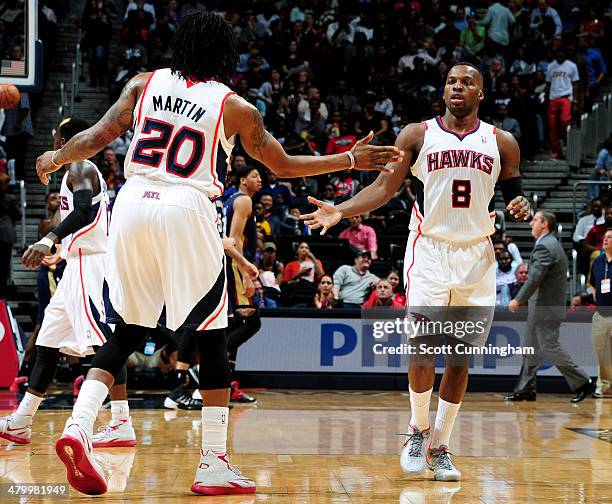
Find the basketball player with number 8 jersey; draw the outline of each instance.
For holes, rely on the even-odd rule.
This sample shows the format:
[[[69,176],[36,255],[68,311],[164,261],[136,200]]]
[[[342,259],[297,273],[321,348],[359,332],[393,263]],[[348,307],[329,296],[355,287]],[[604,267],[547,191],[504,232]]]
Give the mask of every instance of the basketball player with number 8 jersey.
[[[490,211],[495,185],[499,179],[507,210],[514,219],[528,219],[530,206],[523,194],[519,168],[520,156],[518,145],[511,135],[479,120],[477,116],[479,103],[484,98],[482,73],[470,63],[457,63],[448,73],[444,90],[445,114],[424,122],[407,125],[396,139],[396,146],[406,153],[405,162],[393,165],[393,172],[380,174],[375,182],[347,201],[335,206],[309,198],[319,209],[302,217],[312,229],[322,228],[322,234],[342,219],[374,210],[389,201],[410,173],[415,179],[416,200],[413,207],[404,266],[408,316],[430,320],[424,313],[455,319],[458,309],[449,314],[449,307],[459,307],[463,313],[478,314],[485,313],[483,330],[467,344],[480,347],[485,343],[492,318],[496,295],[494,254],[489,236],[494,232],[494,214]],[[429,466],[436,480],[455,481],[461,479],[461,473],[453,464],[448,447],[453,425],[467,387],[469,357],[445,354],[446,366],[441,384],[435,425],[430,437],[429,408],[435,378],[434,353],[418,354],[424,340],[427,350],[440,350],[441,340],[448,349],[464,342],[456,331],[450,334],[410,335],[416,357],[410,357],[408,370],[411,416],[399,464],[405,473],[417,476]]]
[[[66,467],[69,484],[87,495],[107,492],[105,476],[95,467],[90,440],[95,417],[119,368],[141,344],[150,328],[154,328],[165,306],[167,328],[175,330],[179,327],[195,332],[200,355],[200,391],[203,399],[201,456],[191,491],[207,495],[253,493],[256,484],[230,465],[227,450],[228,407],[231,375],[225,333],[227,322],[227,301],[223,245],[216,226],[217,213],[211,200],[222,194],[228,157],[237,133],[246,152],[282,177],[292,178],[333,172],[349,168],[385,170],[387,163],[402,160],[402,153],[397,147],[369,146],[373,133],[358,141],[351,151],[329,156],[288,156],[279,143],[264,129],[263,120],[256,108],[230,91],[222,82],[230,82],[238,60],[238,44],[231,25],[213,13],[198,13],[183,17],[172,40],[172,68],[136,75],[127,84],[120,97],[97,124],[75,136],[59,150],[43,153],[37,160],[37,172],[42,183],[48,183],[47,174],[57,170],[61,164],[91,157],[131,127],[135,132],[126,160],[127,181],[116,199],[111,223],[107,273],[110,300],[115,313],[115,332],[96,354],[64,432],[56,444],[56,452]]]

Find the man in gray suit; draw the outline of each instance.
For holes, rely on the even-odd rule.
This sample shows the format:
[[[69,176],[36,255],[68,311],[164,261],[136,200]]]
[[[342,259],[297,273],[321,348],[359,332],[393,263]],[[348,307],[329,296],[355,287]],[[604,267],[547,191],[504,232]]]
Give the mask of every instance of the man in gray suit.
[[[520,377],[513,394],[504,397],[508,401],[536,400],[536,376],[538,368],[546,358],[559,369],[575,395],[571,402],[579,402],[594,391],[594,384],[586,373],[575,364],[570,356],[559,344],[559,331],[561,322],[566,316],[566,294],[568,263],[565,252],[553,232],[556,226],[556,218],[553,212],[539,210],[534,216],[530,224],[532,234],[536,240],[529,264],[529,273],[528,280],[507,307],[515,313],[521,304],[528,302],[528,318],[527,331],[524,346],[535,348],[535,355],[524,355]]]

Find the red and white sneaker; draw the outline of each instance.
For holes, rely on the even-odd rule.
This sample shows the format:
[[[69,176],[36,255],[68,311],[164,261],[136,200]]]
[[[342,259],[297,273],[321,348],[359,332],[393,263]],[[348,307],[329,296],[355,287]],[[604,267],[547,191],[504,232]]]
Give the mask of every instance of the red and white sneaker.
[[[82,385],[85,380],[85,376],[84,375],[80,375],[74,380],[73,385],[73,395],[74,397],[78,397]]]
[[[239,381],[231,381],[231,390],[230,401],[238,403],[255,403],[257,399],[248,395],[239,388]]]
[[[62,435],[55,445],[56,453],[67,468],[67,479],[70,485],[79,492],[89,495],[99,495],[107,492],[107,484],[102,470],[94,457],[92,443],[88,432],[71,417],[69,417]]]
[[[222,455],[218,455],[212,451],[201,452],[201,456],[199,465],[196,471],[195,480],[191,488],[192,492],[204,495],[217,495],[254,493],[256,489],[255,483],[241,474],[239,470],[230,464],[227,454]]]
[[[131,422],[131,417],[125,420],[112,420],[106,425],[99,428],[97,433],[92,437],[92,443],[94,448],[111,447],[134,447],[137,443],[136,435]]]
[[[0,437],[12,442],[19,444],[31,444],[31,436],[32,416],[24,417],[20,416],[17,418],[12,415],[9,415],[4,417],[0,418]],[[25,419],[25,421],[20,421],[21,419]]]
[[[28,387],[28,377],[26,376],[21,376],[15,378],[9,389],[10,392],[20,392],[25,393]]]

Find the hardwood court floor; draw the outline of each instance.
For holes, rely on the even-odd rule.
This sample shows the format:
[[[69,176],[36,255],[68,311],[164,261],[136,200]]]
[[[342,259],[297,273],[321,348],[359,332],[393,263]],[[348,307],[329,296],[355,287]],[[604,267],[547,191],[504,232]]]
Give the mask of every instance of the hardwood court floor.
[[[405,431],[408,420],[408,395],[401,392],[377,392],[257,391],[257,406],[236,406],[231,412],[229,443],[233,463],[256,482],[259,491],[255,496],[197,497],[189,492],[199,455],[201,413],[158,409],[132,409],[132,417],[140,442],[136,448],[97,449],[96,454],[110,476],[108,493],[98,502],[161,503],[185,502],[241,504],[255,502],[284,503],[394,503],[406,504],[453,503],[485,504],[502,503],[554,503],[559,504],[612,503],[612,399],[588,400],[571,406],[568,396],[540,394],[536,403],[504,403],[499,394],[468,394],[460,412],[450,445],[464,480],[454,483],[434,482],[430,472],[417,479],[408,478],[400,471],[398,454],[403,438],[395,434]],[[8,444],[3,439],[0,448],[0,483],[65,483],[65,473],[54,452],[53,443],[61,433],[68,410],[41,410],[35,419],[33,443],[27,447]],[[58,499],[10,498],[4,493],[0,502],[58,502]],[[60,501],[89,502],[89,498],[72,491]],[[99,421],[107,421],[111,415],[107,409],[100,414]],[[2,408],[10,407],[1,400]]]

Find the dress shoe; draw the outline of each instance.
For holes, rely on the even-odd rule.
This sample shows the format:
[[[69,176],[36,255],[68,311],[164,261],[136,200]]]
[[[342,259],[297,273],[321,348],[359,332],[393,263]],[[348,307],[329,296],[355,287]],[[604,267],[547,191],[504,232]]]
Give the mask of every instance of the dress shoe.
[[[584,399],[589,395],[591,395],[595,392],[596,388],[596,383],[592,379],[588,379],[590,380],[574,391],[575,395],[571,400],[572,403],[576,403],[580,402]]]
[[[510,401],[536,401],[536,392],[531,391],[529,392],[515,392],[512,394],[505,396],[503,400]]]

